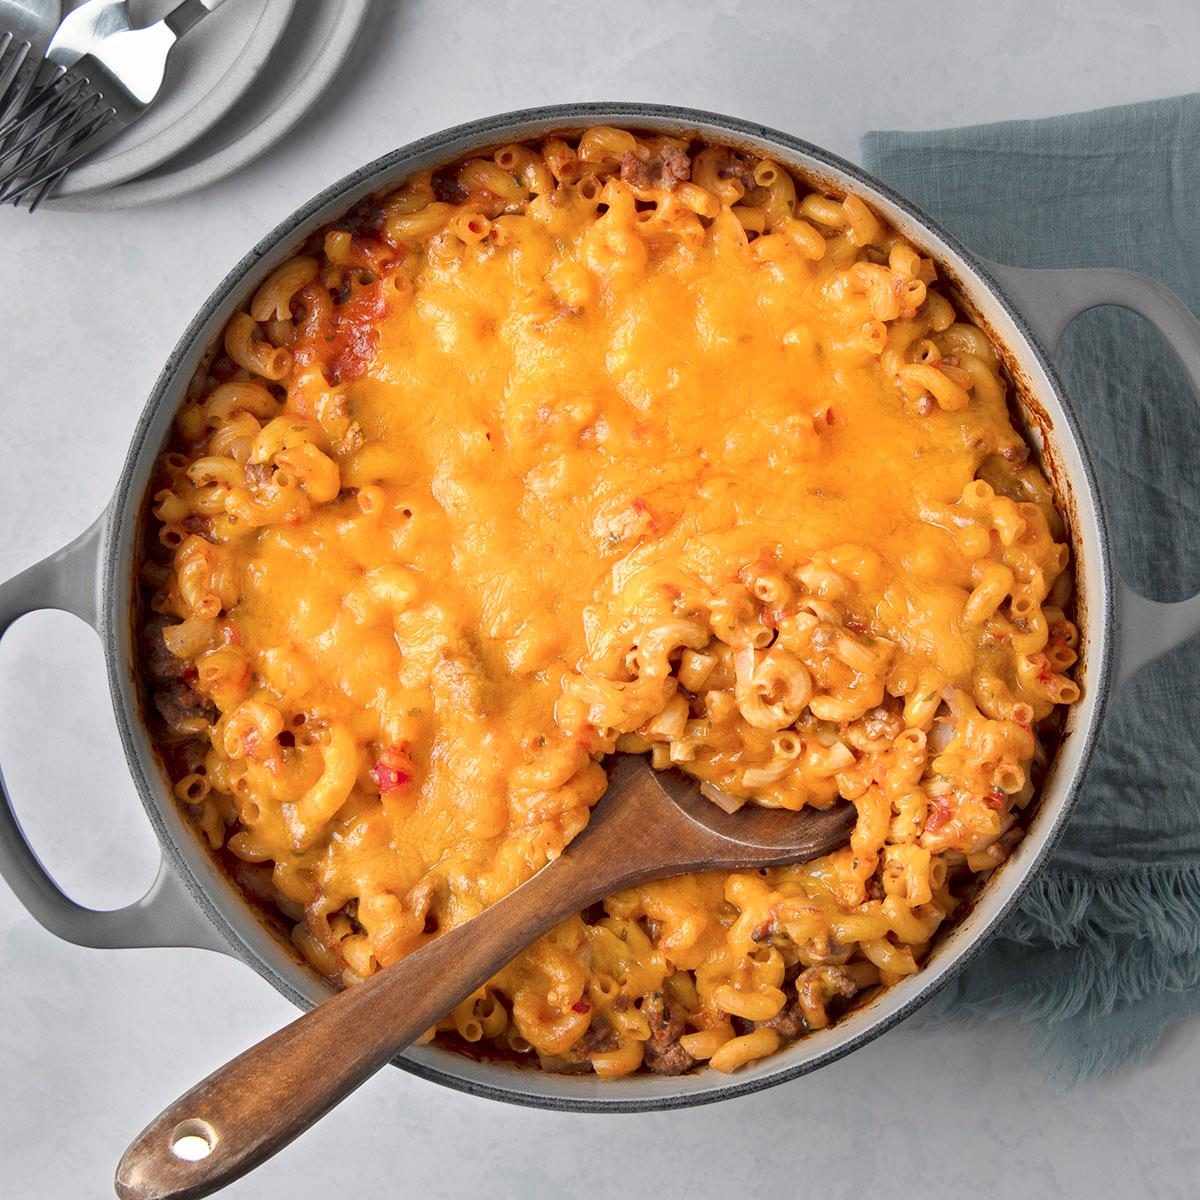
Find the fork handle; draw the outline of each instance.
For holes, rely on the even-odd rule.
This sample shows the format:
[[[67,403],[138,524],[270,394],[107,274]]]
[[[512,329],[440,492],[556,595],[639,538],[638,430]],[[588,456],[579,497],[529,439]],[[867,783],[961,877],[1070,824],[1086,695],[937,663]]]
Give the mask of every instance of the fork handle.
[[[177,37],[181,37],[204,17],[218,8],[225,0],[182,0],[184,1],[163,18],[163,22]]]

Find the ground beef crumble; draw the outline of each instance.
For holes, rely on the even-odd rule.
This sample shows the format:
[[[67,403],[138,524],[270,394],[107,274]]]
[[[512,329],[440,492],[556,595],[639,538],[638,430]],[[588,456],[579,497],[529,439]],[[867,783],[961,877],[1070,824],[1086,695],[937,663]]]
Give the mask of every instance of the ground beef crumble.
[[[145,660],[147,670],[154,679],[160,681],[179,679],[188,665],[169,651],[163,637],[163,631],[171,622],[162,614],[156,614],[148,620],[144,630]]]
[[[211,722],[216,720],[216,711],[212,703],[182,679],[174,679],[154,692],[155,707],[172,733],[181,734],[189,732],[191,722],[199,716]]]
[[[719,177],[737,179],[748,190],[755,186],[752,166],[739,155],[728,150],[726,161],[718,171]]]
[[[626,152],[621,156],[620,165],[621,179],[637,189],[664,188],[672,190],[681,182],[689,180],[691,171],[691,160],[685,152],[673,146],[666,145],[656,154],[647,159],[639,158],[634,152]]]
[[[788,1042],[799,1038],[806,1030],[806,1024],[797,1000],[792,1000],[775,1016],[770,1019],[754,1022],[752,1028],[757,1029],[774,1029],[783,1041]]]
[[[464,186],[452,177],[436,173],[431,180],[432,189],[437,200],[446,203],[461,204],[467,200],[470,194]]]
[[[247,463],[244,468],[244,475],[246,483],[251,487],[257,490],[267,487],[272,478],[272,468],[266,463]]]
[[[685,1020],[681,1009],[665,992],[657,991],[646,998],[641,1009],[650,1026],[651,1036],[645,1044],[644,1066],[655,1074],[672,1075],[684,1073],[694,1065],[695,1060],[682,1046],[679,1041],[685,1029]]]

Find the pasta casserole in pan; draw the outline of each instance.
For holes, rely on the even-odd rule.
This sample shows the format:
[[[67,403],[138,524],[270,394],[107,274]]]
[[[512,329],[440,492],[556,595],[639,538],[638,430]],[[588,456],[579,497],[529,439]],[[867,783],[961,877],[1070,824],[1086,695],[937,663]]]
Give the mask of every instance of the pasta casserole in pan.
[[[696,777],[713,804],[798,808],[853,802],[858,822],[842,850],[802,866],[670,878],[616,894],[542,938],[429,1033],[560,1071],[680,1073],[705,1063],[728,1072],[836,1019],[847,1007],[919,970],[931,947],[1019,838],[1065,708],[1079,697],[1067,538],[1050,489],[1010,416],[1009,385],[989,336],[960,315],[931,260],[854,196],[816,192],[772,159],[697,138],[594,127],[423,170],[316,235],[257,289],[198,372],[153,479],[143,567],[142,670],[177,799],[244,890],[284,923],[296,950],[328,979],[349,986],[485,909],[563,851],[606,788],[606,756],[633,752]]]

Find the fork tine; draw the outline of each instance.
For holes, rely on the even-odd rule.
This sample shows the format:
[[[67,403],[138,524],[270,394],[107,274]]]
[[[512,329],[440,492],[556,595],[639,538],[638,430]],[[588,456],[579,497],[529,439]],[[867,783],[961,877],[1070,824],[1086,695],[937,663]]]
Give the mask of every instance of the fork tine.
[[[27,40],[14,48],[15,36],[8,30],[0,40],[0,120],[18,100],[18,93],[25,90],[19,86],[21,70],[32,47]]]
[[[43,112],[61,102],[65,102],[84,85],[80,76],[70,76],[61,68],[57,68],[56,73],[42,85],[38,86],[20,109],[12,113],[0,128],[0,144],[9,135]]]
[[[36,131],[35,138],[19,152],[11,165],[0,171],[0,191],[21,178],[28,177],[31,172],[48,163],[53,153],[74,140],[92,118],[100,111],[94,106],[85,113],[72,114],[51,128]]]
[[[87,117],[98,101],[103,101],[99,92],[80,95],[82,88],[77,88],[69,99],[65,98],[61,111],[50,110],[41,121],[35,122],[32,127],[20,140],[8,145],[0,146],[0,161],[32,146],[42,138],[60,132],[64,122],[76,124]],[[7,181],[21,165],[20,159],[15,166],[0,170],[0,182]],[[18,137],[24,126],[24,121],[17,131]]]
[[[44,139],[23,153],[14,167],[0,173],[0,202],[11,193],[9,188],[20,180],[27,182],[34,173],[51,167],[56,153],[70,150],[82,140],[93,135],[114,111],[97,105],[92,105],[85,112],[73,113],[63,126],[44,133]]]
[[[7,184],[0,191],[0,205],[9,201],[19,205],[23,197],[36,188],[42,188],[31,204],[30,212],[37,207],[71,166],[88,152],[91,139],[107,127],[116,117],[115,109],[109,108],[96,114],[93,120],[69,139],[61,138],[51,147],[39,154],[39,162],[51,154],[49,162],[43,162],[40,172],[24,179]],[[60,148],[63,152],[57,157],[51,156],[52,151]]]
[[[38,150],[36,159],[30,158],[22,168],[22,178],[17,185],[22,190],[39,184],[56,172],[69,166],[87,150],[79,149],[70,162],[64,161],[63,155],[69,155],[85,145],[89,139],[106,127],[117,115],[112,107],[98,107],[91,110],[89,119],[75,126],[71,131],[61,134],[54,143]],[[7,201],[16,193],[12,181],[5,183],[0,191],[0,203]]]
[[[20,110],[16,111],[0,128],[0,147],[12,133],[59,100],[66,101],[88,82],[85,77],[69,77],[60,67],[56,74],[37,89]],[[67,80],[63,87],[58,86],[63,80]]]
[[[34,212],[40,205],[54,190],[72,165],[89,151],[87,144],[90,138],[84,137],[76,150],[54,164],[44,181],[30,203],[28,209],[30,213]],[[20,190],[13,194],[12,203],[14,207],[19,207],[32,189],[38,185],[36,181],[23,185]],[[95,132],[100,132],[105,126],[101,125]],[[7,203],[7,195],[0,202]]]
[[[19,71],[14,77],[12,82],[16,84],[8,98],[0,98],[0,121],[4,121],[7,115],[19,113],[26,108],[43,87],[47,87],[55,83],[65,73],[65,69],[43,60],[40,64],[33,65],[32,69],[26,70],[23,82]]]
[[[28,210],[31,213],[35,212],[40,205],[53,191],[66,173],[69,166],[76,160],[70,162],[45,182],[29,205]],[[19,206],[22,198],[14,199],[14,207]]]
[[[71,77],[59,87],[65,73],[60,68],[47,97],[22,113],[7,146],[0,142],[0,191],[9,191],[12,185],[38,168],[47,164],[50,152],[66,138],[70,139],[97,110],[98,95],[84,96],[87,78]]]
[[[14,34],[9,29],[0,33],[0,78],[2,78],[8,69],[8,65],[11,61],[9,54],[11,48],[16,39]]]
[[[65,157],[58,157],[35,177],[22,180],[0,192],[0,204],[11,202],[14,206],[18,206],[36,191],[29,206],[29,212],[34,211],[52,192],[71,166],[92,149],[92,135],[101,133],[111,119],[106,113],[103,119],[74,142]]]

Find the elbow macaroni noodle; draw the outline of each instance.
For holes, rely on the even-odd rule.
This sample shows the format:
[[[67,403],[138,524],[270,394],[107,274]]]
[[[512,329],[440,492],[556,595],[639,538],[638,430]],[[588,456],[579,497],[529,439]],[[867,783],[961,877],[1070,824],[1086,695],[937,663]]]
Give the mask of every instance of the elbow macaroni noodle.
[[[935,266],[859,199],[812,193],[779,164],[677,139],[600,128],[424,172],[359,207],[264,281],[193,386],[151,490],[145,664],[177,797],[246,889],[288,919],[296,948],[322,974],[349,985],[481,911],[563,851],[605,789],[605,755],[631,751],[692,774],[722,807],[855,804],[858,824],[844,849],[799,867],[687,876],[632,888],[561,924],[439,1023],[438,1032],[569,1070],[678,1072],[701,1062],[729,1072],[831,1022],[853,999],[919,970],[938,932],[1015,843],[1047,754],[1046,732],[1079,694],[1063,521],[1010,418],[997,351],[938,288]]]

